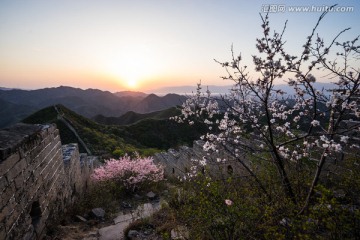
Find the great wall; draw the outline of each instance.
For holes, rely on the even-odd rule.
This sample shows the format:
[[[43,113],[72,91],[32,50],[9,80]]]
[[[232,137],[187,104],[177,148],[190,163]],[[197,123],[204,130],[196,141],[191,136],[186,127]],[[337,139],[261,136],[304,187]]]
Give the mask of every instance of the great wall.
[[[48,225],[52,222],[56,220],[58,215],[66,212],[68,207],[72,205],[75,201],[87,188],[90,174],[93,168],[93,162],[96,157],[89,156],[79,153],[77,144],[62,145],[60,139],[58,130],[55,125],[37,125],[17,124],[9,128],[0,130],[0,191],[1,195],[0,202],[0,239],[40,239],[43,235]]]

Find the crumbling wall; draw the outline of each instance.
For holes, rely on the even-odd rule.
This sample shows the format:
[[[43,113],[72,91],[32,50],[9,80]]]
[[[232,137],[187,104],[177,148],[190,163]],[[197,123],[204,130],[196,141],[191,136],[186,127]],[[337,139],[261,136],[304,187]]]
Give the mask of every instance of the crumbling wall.
[[[86,185],[86,178],[91,170],[91,166],[86,165],[87,169],[82,170],[77,145],[71,145],[70,151],[63,155],[67,147],[62,148],[58,130],[55,125],[38,125],[18,124],[10,128],[1,130],[0,131],[0,239],[38,239],[43,235],[49,220],[53,219],[60,213],[66,211],[66,208],[74,202],[76,195],[82,193]],[[87,172],[84,176],[81,172]]]
[[[233,174],[245,174],[244,167],[240,163],[224,150],[220,150],[214,153],[210,153],[203,150],[204,141],[199,140],[193,142],[193,146],[192,148],[185,146],[180,147],[178,150],[173,149],[169,149],[167,152],[163,152],[155,154],[154,159],[155,163],[163,165],[164,169],[164,174],[166,178],[172,177],[179,178],[186,176],[191,170],[191,166],[197,165],[197,171],[200,172],[206,173],[215,177],[227,177]],[[239,155],[238,159],[239,158],[249,166],[250,162],[246,160],[246,154]],[[206,160],[206,166],[201,166],[200,161],[204,160],[204,157]]]
[[[90,178],[93,168],[93,162],[98,158],[93,156],[89,156],[86,154],[79,154],[79,150],[77,144],[72,143],[72,144],[63,145],[62,147],[64,166],[67,183],[67,186],[69,186],[70,202],[74,203],[77,198],[83,194],[89,184]]]

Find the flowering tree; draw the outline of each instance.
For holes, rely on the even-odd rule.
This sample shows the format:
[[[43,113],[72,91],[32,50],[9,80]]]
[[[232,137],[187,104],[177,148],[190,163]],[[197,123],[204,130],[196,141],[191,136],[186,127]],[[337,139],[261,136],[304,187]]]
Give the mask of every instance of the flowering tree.
[[[147,183],[153,182],[157,182],[163,179],[163,167],[154,164],[152,157],[147,157],[143,158],[138,156],[134,159],[132,159],[128,156],[125,156],[117,160],[113,159],[106,161],[104,165],[94,170],[94,172],[91,176],[92,179],[97,182],[103,182],[112,181],[117,183],[123,186],[127,189],[134,190],[142,184]]]
[[[180,122],[187,122],[192,125],[195,119],[203,121],[209,128],[209,132],[202,137],[206,142],[203,150],[210,152],[224,150],[240,163],[256,181],[261,190],[268,196],[269,185],[259,178],[256,171],[256,163],[263,162],[275,167],[278,179],[281,184],[284,194],[296,204],[303,203],[302,212],[307,208],[326,163],[338,160],[343,156],[342,151],[346,149],[359,149],[359,143],[352,139],[352,132],[360,130],[360,111],[359,107],[360,99],[360,78],[358,60],[360,52],[360,46],[357,47],[358,37],[351,41],[347,41],[342,43],[338,41],[341,34],[349,29],[342,30],[331,42],[327,43],[316,33],[316,29],[328,12],[324,12],[307,38],[299,56],[290,55],[285,49],[285,43],[283,36],[286,29],[286,24],[280,33],[275,31],[271,35],[268,15],[261,16],[263,33],[261,38],[256,39],[256,45],[259,55],[252,56],[256,75],[250,75],[247,66],[242,65],[242,55],[235,56],[232,48],[232,60],[228,62],[218,62],[225,68],[227,75],[221,78],[225,80],[231,80],[234,84],[229,94],[219,97],[213,97],[209,91],[202,93],[200,84],[196,94],[183,105],[182,116],[176,119]],[[305,170],[312,175],[312,180],[308,183],[307,195],[299,196],[294,189],[294,183],[289,175],[293,172]],[[327,76],[334,84],[332,90],[317,89],[316,78],[321,70],[322,75]],[[285,92],[275,84],[285,82],[294,91],[294,95]],[[240,157],[240,152],[246,152],[251,162],[246,161]]]

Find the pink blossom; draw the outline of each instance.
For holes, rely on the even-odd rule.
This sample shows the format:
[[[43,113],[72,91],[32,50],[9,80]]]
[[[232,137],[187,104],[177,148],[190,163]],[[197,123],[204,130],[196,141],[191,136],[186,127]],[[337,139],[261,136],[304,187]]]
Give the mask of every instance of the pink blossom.
[[[138,157],[135,159],[131,159],[128,155],[117,160],[113,159],[106,161],[104,165],[94,170],[94,172],[91,176],[92,179],[97,182],[114,181],[125,186],[128,189],[134,189],[140,184],[146,182],[157,182],[163,179],[163,167],[154,164],[152,157],[146,157],[144,158]]]
[[[229,206],[233,205],[233,201],[229,200],[230,199],[225,199],[225,204]]]

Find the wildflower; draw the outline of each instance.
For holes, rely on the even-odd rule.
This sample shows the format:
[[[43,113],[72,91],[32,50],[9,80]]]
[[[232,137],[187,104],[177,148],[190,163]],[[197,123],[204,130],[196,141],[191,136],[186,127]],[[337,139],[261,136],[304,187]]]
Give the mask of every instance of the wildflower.
[[[225,199],[225,204],[229,206],[233,205],[233,201],[229,200],[230,199]]]

